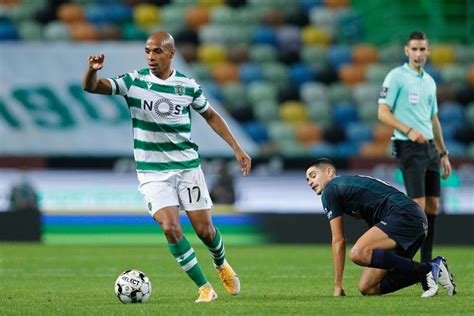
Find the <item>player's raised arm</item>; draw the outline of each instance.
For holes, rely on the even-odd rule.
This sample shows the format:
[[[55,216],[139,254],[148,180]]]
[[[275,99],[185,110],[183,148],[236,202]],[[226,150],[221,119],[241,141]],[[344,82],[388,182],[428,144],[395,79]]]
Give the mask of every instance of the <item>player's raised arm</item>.
[[[345,257],[346,243],[343,226],[343,216],[339,216],[330,220],[330,224],[332,236],[332,249],[335,281],[334,296],[345,296],[345,291],[343,285],[343,276],[345,264]]]
[[[240,165],[243,176],[247,176],[250,172],[251,168],[251,159],[249,155],[242,149],[233,135],[224,119],[210,106],[207,110],[202,113],[202,115],[215,132],[231,146]]]
[[[103,53],[99,55],[93,55],[89,56],[88,61],[88,67],[83,79],[83,89],[88,92],[92,93],[108,95],[112,95],[112,89],[111,85],[109,81],[105,79],[97,79],[97,72],[103,68],[105,57]]]

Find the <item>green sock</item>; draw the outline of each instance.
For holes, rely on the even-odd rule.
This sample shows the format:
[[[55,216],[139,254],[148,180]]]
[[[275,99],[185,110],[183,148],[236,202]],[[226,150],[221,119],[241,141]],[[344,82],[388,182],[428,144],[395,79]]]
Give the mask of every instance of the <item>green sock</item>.
[[[225,250],[223,240],[219,231],[216,226],[215,228],[216,234],[214,240],[209,243],[205,243],[205,244],[210,252],[215,267],[220,267],[224,264],[225,260]]]
[[[174,244],[168,244],[168,248],[182,268],[186,273],[194,282],[198,287],[200,287],[208,282],[201,269],[196,257],[194,250],[191,246],[188,240],[184,236],[178,243]]]

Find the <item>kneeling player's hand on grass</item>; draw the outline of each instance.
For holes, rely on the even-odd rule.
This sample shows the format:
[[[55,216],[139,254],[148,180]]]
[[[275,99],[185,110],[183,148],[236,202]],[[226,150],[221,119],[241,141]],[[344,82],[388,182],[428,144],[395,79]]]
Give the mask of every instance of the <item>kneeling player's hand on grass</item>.
[[[346,295],[345,292],[344,288],[341,286],[336,286],[334,292],[334,296],[344,296]]]

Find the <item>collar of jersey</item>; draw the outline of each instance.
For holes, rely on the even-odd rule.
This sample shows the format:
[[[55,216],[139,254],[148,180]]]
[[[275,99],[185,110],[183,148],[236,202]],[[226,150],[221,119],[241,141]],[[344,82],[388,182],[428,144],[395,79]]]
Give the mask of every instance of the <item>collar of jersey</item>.
[[[411,74],[414,76],[421,78],[422,78],[424,74],[424,70],[423,68],[421,73],[419,73],[410,67],[408,63],[405,63],[403,67]]]
[[[166,82],[174,77],[176,73],[176,70],[174,69],[172,69],[172,73],[171,74],[168,78],[163,80],[156,76],[151,72],[151,71],[150,69],[149,73],[152,77],[153,78],[157,81],[160,82]]]

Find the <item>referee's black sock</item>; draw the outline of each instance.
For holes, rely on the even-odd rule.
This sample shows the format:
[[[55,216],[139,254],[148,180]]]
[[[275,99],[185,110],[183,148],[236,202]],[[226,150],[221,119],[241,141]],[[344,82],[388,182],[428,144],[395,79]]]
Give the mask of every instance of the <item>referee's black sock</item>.
[[[428,233],[422,245],[420,250],[421,258],[421,262],[427,262],[431,261],[432,257],[432,253],[434,236],[434,232],[436,216],[435,214],[427,214],[428,226]]]

